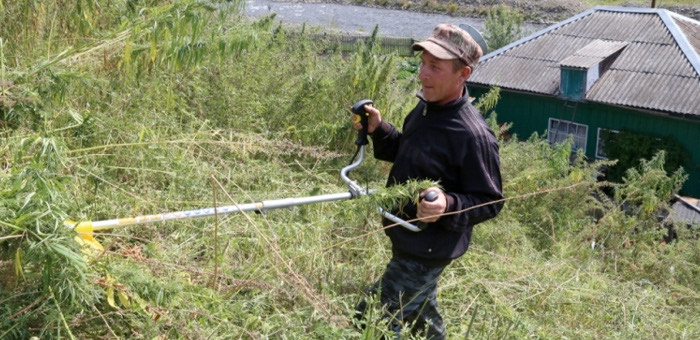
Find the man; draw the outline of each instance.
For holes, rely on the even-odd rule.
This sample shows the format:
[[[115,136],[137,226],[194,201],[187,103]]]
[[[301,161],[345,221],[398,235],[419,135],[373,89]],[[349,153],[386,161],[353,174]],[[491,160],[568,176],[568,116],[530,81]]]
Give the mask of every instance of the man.
[[[420,101],[405,119],[402,132],[383,120],[379,111],[370,105],[364,106],[368,114],[368,131],[373,142],[375,158],[393,163],[386,186],[404,183],[410,179],[430,179],[438,181],[443,188],[431,187],[421,193],[422,198],[430,191],[438,192],[437,199],[395,209],[393,213],[407,220],[418,218],[428,226],[421,231],[415,232],[397,226],[385,230],[392,243],[392,257],[384,273],[371,289],[371,294],[381,293],[380,300],[391,320],[391,327],[399,337],[403,326],[412,325],[412,333],[425,334],[430,339],[445,339],[445,328],[436,302],[438,277],[449,263],[466,252],[474,225],[496,216],[502,207],[502,190],[497,140],[480,114],[470,103],[465,83],[482,54],[481,49],[467,32],[451,24],[439,24],[428,39],[411,46],[415,51],[422,51],[419,78],[423,88],[417,95]],[[365,300],[357,306],[357,317],[361,319],[367,306]],[[357,122],[354,127],[359,130],[362,126]],[[384,225],[390,225],[391,221],[385,220]]]

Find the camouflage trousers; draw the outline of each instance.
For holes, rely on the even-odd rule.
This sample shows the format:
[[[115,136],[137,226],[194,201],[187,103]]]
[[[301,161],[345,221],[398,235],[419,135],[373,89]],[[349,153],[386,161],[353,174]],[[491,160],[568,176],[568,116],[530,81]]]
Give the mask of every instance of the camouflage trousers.
[[[393,257],[388,264],[382,276],[370,289],[370,294],[374,296],[380,295],[380,301],[385,311],[385,317],[390,318],[390,328],[395,334],[397,339],[401,339],[402,329],[406,326],[411,326],[411,333],[423,335],[428,339],[438,340],[445,338],[445,330],[442,318],[437,307],[437,284],[439,276],[446,267],[428,267],[414,260],[405,258]],[[356,318],[362,319],[367,307],[367,301],[363,300],[356,308]]]

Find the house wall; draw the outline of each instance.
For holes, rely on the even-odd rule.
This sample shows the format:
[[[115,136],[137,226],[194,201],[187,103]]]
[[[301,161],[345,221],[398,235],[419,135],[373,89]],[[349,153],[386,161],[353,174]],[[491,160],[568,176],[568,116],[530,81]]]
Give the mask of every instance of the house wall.
[[[700,197],[700,149],[697,145],[700,140],[700,119],[692,121],[652,114],[647,112],[594,103],[567,101],[558,98],[513,92],[502,90],[500,99],[495,110],[498,115],[498,122],[512,122],[511,134],[516,134],[520,140],[526,139],[536,132],[545,138],[550,118],[569,121],[588,126],[586,149],[586,155],[591,158],[595,158],[598,133],[598,128],[614,130],[629,130],[660,137],[671,136],[682,145],[692,155],[685,167],[689,176],[680,194],[696,197]],[[469,85],[470,96],[478,98],[489,90],[486,88]]]

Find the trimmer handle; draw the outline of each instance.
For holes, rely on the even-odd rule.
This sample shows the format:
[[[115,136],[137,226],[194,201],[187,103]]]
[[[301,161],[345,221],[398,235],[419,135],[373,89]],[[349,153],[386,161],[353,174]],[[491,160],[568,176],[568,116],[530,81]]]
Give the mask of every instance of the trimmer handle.
[[[421,200],[425,200],[429,202],[432,202],[436,200],[439,196],[437,192],[431,190],[424,196],[419,199]]]
[[[359,101],[352,106],[351,110],[354,114],[354,123],[361,123],[362,129],[358,131],[358,136],[355,142],[356,145],[360,146],[370,144],[367,138],[368,130],[368,114],[364,108],[365,105],[373,105],[373,101],[369,99],[364,99]]]
[[[439,196],[437,192],[431,190],[424,195],[426,196],[419,197],[419,201],[425,200],[429,202],[432,202],[436,200]],[[425,229],[427,227],[427,223],[421,222],[420,221],[416,223],[416,226],[421,230]]]

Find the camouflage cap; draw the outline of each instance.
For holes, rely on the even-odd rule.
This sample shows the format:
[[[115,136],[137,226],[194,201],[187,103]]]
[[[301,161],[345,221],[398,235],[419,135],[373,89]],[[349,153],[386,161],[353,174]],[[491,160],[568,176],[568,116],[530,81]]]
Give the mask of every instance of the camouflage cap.
[[[419,51],[423,50],[427,51],[434,56],[439,59],[451,60],[458,59],[473,69],[475,67],[483,53],[481,48],[467,32],[459,27],[451,24],[438,24],[429,38],[412,45],[413,51]]]

